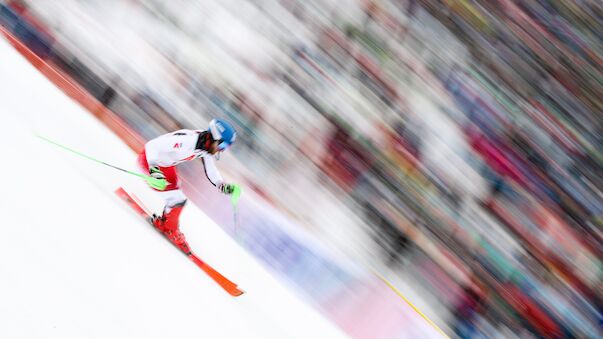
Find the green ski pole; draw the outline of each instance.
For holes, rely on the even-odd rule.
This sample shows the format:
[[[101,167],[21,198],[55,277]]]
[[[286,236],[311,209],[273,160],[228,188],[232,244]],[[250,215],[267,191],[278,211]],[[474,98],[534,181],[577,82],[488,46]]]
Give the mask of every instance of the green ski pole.
[[[238,216],[238,210],[237,206],[241,193],[241,189],[239,185],[235,185],[233,192],[231,196],[231,203],[233,207],[233,212],[234,232],[235,236],[237,236]]]
[[[164,190],[168,183],[163,179],[159,179],[146,175],[130,171],[124,169],[94,158],[84,154],[65,146],[44,137],[39,135],[35,135],[39,138],[49,143],[64,149],[82,157],[104,165],[121,171],[141,178],[147,182],[151,186],[160,190]]]

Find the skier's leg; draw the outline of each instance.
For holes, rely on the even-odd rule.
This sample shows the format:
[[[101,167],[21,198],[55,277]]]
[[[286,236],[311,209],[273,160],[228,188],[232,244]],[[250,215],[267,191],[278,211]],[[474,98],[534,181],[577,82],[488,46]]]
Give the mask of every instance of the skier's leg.
[[[178,244],[186,244],[184,236],[179,230],[179,218],[183,208],[186,204],[187,198],[180,189],[180,182],[176,168],[173,166],[171,167],[159,167],[164,174],[168,184],[165,190],[161,191],[154,189],[163,199],[165,203],[163,212],[161,216],[154,215],[153,224],[170,239]],[[149,167],[144,149],[138,156],[138,163],[143,172],[148,173]]]
[[[179,218],[187,200],[186,198],[180,189],[175,189],[167,191],[158,192],[166,202],[162,216],[154,216],[153,225],[160,231],[171,241],[181,249],[184,253],[190,253],[190,249],[187,243],[184,235],[179,229]]]
[[[162,231],[174,231],[178,230],[179,226],[179,218],[182,211],[187,201],[186,197],[180,189],[175,189],[167,191],[158,192],[165,202],[165,206],[161,217],[156,219],[155,225]]]

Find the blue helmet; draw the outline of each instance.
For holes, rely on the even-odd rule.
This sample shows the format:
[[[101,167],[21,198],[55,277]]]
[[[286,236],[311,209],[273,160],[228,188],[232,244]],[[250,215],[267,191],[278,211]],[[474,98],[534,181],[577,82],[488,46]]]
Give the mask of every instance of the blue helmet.
[[[213,139],[220,142],[218,146],[218,150],[222,151],[226,149],[233,144],[236,138],[236,132],[233,127],[229,123],[224,120],[220,119],[212,119],[209,124],[209,131]]]

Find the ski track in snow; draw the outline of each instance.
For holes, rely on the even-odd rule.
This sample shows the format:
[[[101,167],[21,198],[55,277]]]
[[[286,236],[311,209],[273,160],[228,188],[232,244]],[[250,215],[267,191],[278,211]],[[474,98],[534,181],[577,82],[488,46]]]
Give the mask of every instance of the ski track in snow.
[[[113,191],[121,185],[138,196],[156,211],[160,210],[160,201],[138,178],[80,157],[36,138],[36,133],[98,159],[122,168],[136,170],[136,154],[99,121],[66,96],[17,53],[7,41],[0,37],[0,150],[2,154],[0,208],[0,338],[322,338],[339,338],[345,335],[284,287],[205,215],[190,203],[186,208],[180,222],[192,248],[200,257],[248,292],[239,298],[230,297],[199,269],[114,195]]]

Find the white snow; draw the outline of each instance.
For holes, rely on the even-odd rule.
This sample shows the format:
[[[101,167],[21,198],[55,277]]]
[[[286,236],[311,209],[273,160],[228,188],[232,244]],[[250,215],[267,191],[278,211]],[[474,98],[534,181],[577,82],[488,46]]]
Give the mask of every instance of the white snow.
[[[0,38],[0,181],[0,338],[333,338],[346,337],[342,332],[282,286],[205,215],[191,204],[185,209],[181,222],[193,250],[208,263],[241,286],[248,293],[236,299],[225,293],[198,268],[143,221],[112,192],[123,185],[156,209],[160,208],[155,196],[135,177],[80,157],[36,138],[36,133],[111,164],[136,171],[135,153],[100,122],[67,97],[18,54],[5,40]]]

